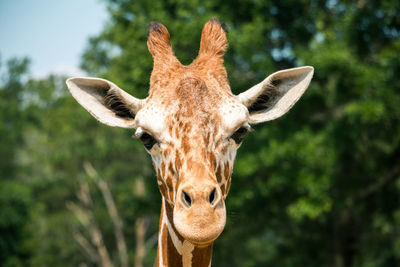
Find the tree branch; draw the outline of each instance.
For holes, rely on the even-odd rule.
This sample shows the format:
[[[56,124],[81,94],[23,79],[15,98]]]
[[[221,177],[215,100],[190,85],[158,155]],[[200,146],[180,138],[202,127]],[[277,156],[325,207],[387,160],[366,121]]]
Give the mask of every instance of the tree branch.
[[[147,252],[147,249],[145,243],[145,236],[147,228],[148,222],[147,224],[147,220],[145,217],[141,217],[136,220],[136,244],[135,263],[134,267],[142,267],[143,265],[144,258]]]
[[[86,252],[92,261],[97,263],[99,265],[101,264],[100,260],[96,252],[96,251],[89,242],[84,236],[78,233],[75,233],[73,236],[74,238],[77,242]]]
[[[114,267],[110,259],[108,251],[104,243],[102,234],[95,220],[93,212],[93,202],[91,198],[88,183],[81,181],[79,191],[77,192],[77,196],[83,206],[81,206],[71,203],[67,203],[67,207],[74,213],[77,218],[86,229],[88,231],[91,238],[91,241],[97,251],[97,256],[91,256],[91,258],[98,258],[98,262],[100,266],[105,267]],[[89,253],[93,254],[94,250],[90,250],[88,246],[89,242],[85,243],[80,237],[77,241],[82,247],[83,244]]]
[[[389,172],[376,182],[373,184],[364,189],[359,191],[356,195],[356,199],[362,199],[368,197],[378,191],[397,178],[399,178],[400,172],[400,158],[396,160],[395,159],[393,166]]]
[[[83,166],[87,174],[93,179],[100,190],[105,201],[107,208],[109,214],[113,223],[114,227],[114,232],[121,264],[121,267],[128,267],[128,256],[126,244],[123,233],[123,224],[114,201],[110,190],[108,185],[106,181],[101,178],[98,173],[90,162],[85,162]]]

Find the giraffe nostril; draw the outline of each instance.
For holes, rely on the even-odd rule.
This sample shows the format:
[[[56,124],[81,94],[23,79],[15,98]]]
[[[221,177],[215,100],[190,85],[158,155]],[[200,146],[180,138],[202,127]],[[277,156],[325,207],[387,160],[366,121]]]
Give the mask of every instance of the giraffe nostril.
[[[189,207],[191,207],[191,199],[189,195],[184,191],[182,189],[182,198],[184,203]]]
[[[216,193],[217,195],[216,190],[216,188],[214,188],[211,192],[209,196],[209,203],[212,204],[214,203],[212,202],[214,202],[216,198]]]

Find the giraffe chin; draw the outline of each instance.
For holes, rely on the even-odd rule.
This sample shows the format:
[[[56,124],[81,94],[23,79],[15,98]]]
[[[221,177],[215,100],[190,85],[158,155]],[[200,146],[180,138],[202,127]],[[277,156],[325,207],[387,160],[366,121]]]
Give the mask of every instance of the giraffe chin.
[[[191,243],[195,246],[199,248],[204,248],[210,246],[218,237],[218,236],[212,240],[206,242],[202,242],[188,241]]]
[[[222,232],[221,230],[216,236],[215,236],[210,239],[198,240],[199,239],[195,240],[191,239],[191,237],[186,236],[183,234],[177,229],[179,233],[184,239],[188,241],[195,246],[199,248],[204,248],[210,246],[219,236]]]

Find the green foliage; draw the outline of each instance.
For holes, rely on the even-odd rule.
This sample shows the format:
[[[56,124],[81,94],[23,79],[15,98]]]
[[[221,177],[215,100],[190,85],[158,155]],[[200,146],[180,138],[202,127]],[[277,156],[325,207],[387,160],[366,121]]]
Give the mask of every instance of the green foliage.
[[[32,202],[29,188],[23,185],[7,181],[0,181],[0,207],[1,211],[0,216],[0,258],[2,261],[2,266],[24,266],[29,255],[29,248],[25,241],[31,233],[28,231],[30,215],[30,208],[33,203]]]
[[[225,231],[215,243],[213,266],[396,266],[400,264],[400,193],[400,81],[397,76],[400,71],[400,7],[398,1],[230,1],[166,0],[146,1],[108,0],[110,20],[100,35],[91,38],[82,59],[82,67],[92,75],[109,79],[137,97],[146,97],[153,62],[146,46],[146,27],[151,20],[161,21],[169,29],[174,50],[181,61],[188,64],[196,57],[202,25],[213,16],[228,24],[230,46],[225,61],[233,92],[238,93],[257,83],[269,74],[280,69],[303,65],[314,65],[315,74],[310,87],[292,110],[282,118],[264,125],[255,126],[256,131],[248,136],[238,153],[230,194],[227,199],[228,222]],[[26,78],[28,60],[12,60],[7,66],[0,88],[0,170],[1,174],[0,199],[1,262],[7,262],[8,266],[76,266],[81,263],[95,265],[72,238],[74,233],[83,233],[82,227],[65,205],[77,201],[78,180],[89,179],[83,169],[84,161],[91,162],[110,186],[122,218],[131,262],[135,256],[134,225],[138,217],[145,216],[152,218],[146,237],[150,238],[157,231],[160,197],[149,158],[138,143],[130,139],[131,131],[105,127],[98,123],[69,96],[64,84],[65,77],[50,77],[44,80],[30,80]],[[88,180],[94,204],[94,212],[113,260],[118,263],[112,226],[102,198],[92,181]],[[135,195],[137,178],[145,178],[146,196]],[[153,246],[144,261],[150,267],[156,254]]]
[[[4,177],[11,178],[14,176],[14,172],[17,167],[14,160],[15,147],[19,145],[22,140],[22,126],[24,119],[24,115],[21,111],[21,106],[23,102],[23,84],[22,80],[26,78],[26,74],[29,62],[28,59],[12,59],[7,62],[7,69],[2,71],[0,90],[0,160],[0,172]]]

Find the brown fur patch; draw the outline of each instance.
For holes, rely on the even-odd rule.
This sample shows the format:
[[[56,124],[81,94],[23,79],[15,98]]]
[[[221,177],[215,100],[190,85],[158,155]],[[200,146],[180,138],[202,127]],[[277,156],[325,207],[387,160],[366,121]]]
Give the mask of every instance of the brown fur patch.
[[[187,155],[189,153],[190,149],[190,143],[188,139],[189,138],[184,137],[186,138],[182,138],[182,145],[181,143],[182,150],[184,155]]]
[[[225,189],[225,184],[222,184],[221,187],[222,194],[226,195],[224,194],[226,194]]]
[[[172,162],[170,162],[168,166],[168,169],[171,175],[173,175],[175,172],[175,170]]]
[[[216,175],[218,183],[220,183],[222,180],[222,167],[220,164],[217,168],[216,173]]]
[[[191,132],[192,128],[192,126],[190,122],[188,122],[184,124],[183,128],[183,132],[187,134]]]
[[[175,160],[175,167],[178,171],[181,167],[181,161],[178,155],[177,157],[176,155]]]
[[[167,198],[168,198],[167,194],[168,190],[167,192],[167,187],[164,181],[162,181],[162,182],[159,186],[159,188],[161,195]]]
[[[166,245],[168,241],[168,230],[166,224],[162,225],[161,234],[162,232],[161,238],[162,244]],[[162,255],[163,263],[167,263],[168,259],[167,248],[165,247],[163,247]]]
[[[175,201],[174,196],[174,191],[172,190],[168,192],[168,196],[170,201]]]
[[[209,266],[210,260],[211,262],[212,250],[212,244],[204,248],[195,247],[195,248],[192,253],[192,267],[200,267]]]
[[[164,178],[165,180],[165,182],[169,190],[172,190],[173,189],[173,185],[172,178],[171,176],[168,176]]]
[[[230,177],[230,173],[229,162],[225,162],[224,167],[224,175],[225,179],[229,179]]]
[[[162,238],[163,231],[162,230],[162,224],[163,212],[163,208],[161,208],[159,223],[159,235],[161,235],[161,240],[162,244],[166,244],[165,243]],[[160,251],[160,244],[158,244],[157,255],[157,267],[160,267],[160,260],[159,262],[160,256],[162,257],[164,252]]]
[[[226,154],[227,152],[228,147],[227,146],[223,146],[221,150],[222,155],[223,154]]]
[[[231,178],[229,178],[227,182],[226,193],[225,194],[227,195],[229,191],[231,183]]]
[[[180,133],[179,129],[181,128],[176,127],[175,130],[175,137],[178,138],[180,137]]]
[[[161,173],[161,178],[165,177],[165,172],[166,170],[164,162],[161,162],[161,167],[160,165]]]
[[[167,158],[171,153],[172,152],[170,147],[169,147],[165,149],[162,153],[165,158]]]
[[[183,266],[182,261],[182,256],[179,254],[174,246],[171,238],[169,234],[166,243],[168,247],[168,251],[166,251],[166,253],[168,252],[167,258],[168,260],[164,262],[167,263],[166,266],[174,266],[178,267]]]
[[[195,119],[195,115],[199,110],[201,111],[206,108],[206,104],[204,101],[205,97],[208,93],[207,87],[204,81],[194,75],[189,75],[191,76],[185,78],[181,80],[177,88],[176,89],[176,93],[177,99],[180,103],[179,108],[180,106],[179,113],[180,115],[178,119],[179,120],[186,118],[190,120]]]
[[[215,170],[216,164],[216,159],[215,154],[211,152],[210,154],[209,152],[209,161],[211,165],[213,170]]]
[[[182,242],[185,240],[183,238],[176,229],[174,224],[173,223],[173,207],[169,204],[166,202],[165,201],[166,213],[167,217],[172,227],[172,228],[176,234],[179,240]]]

